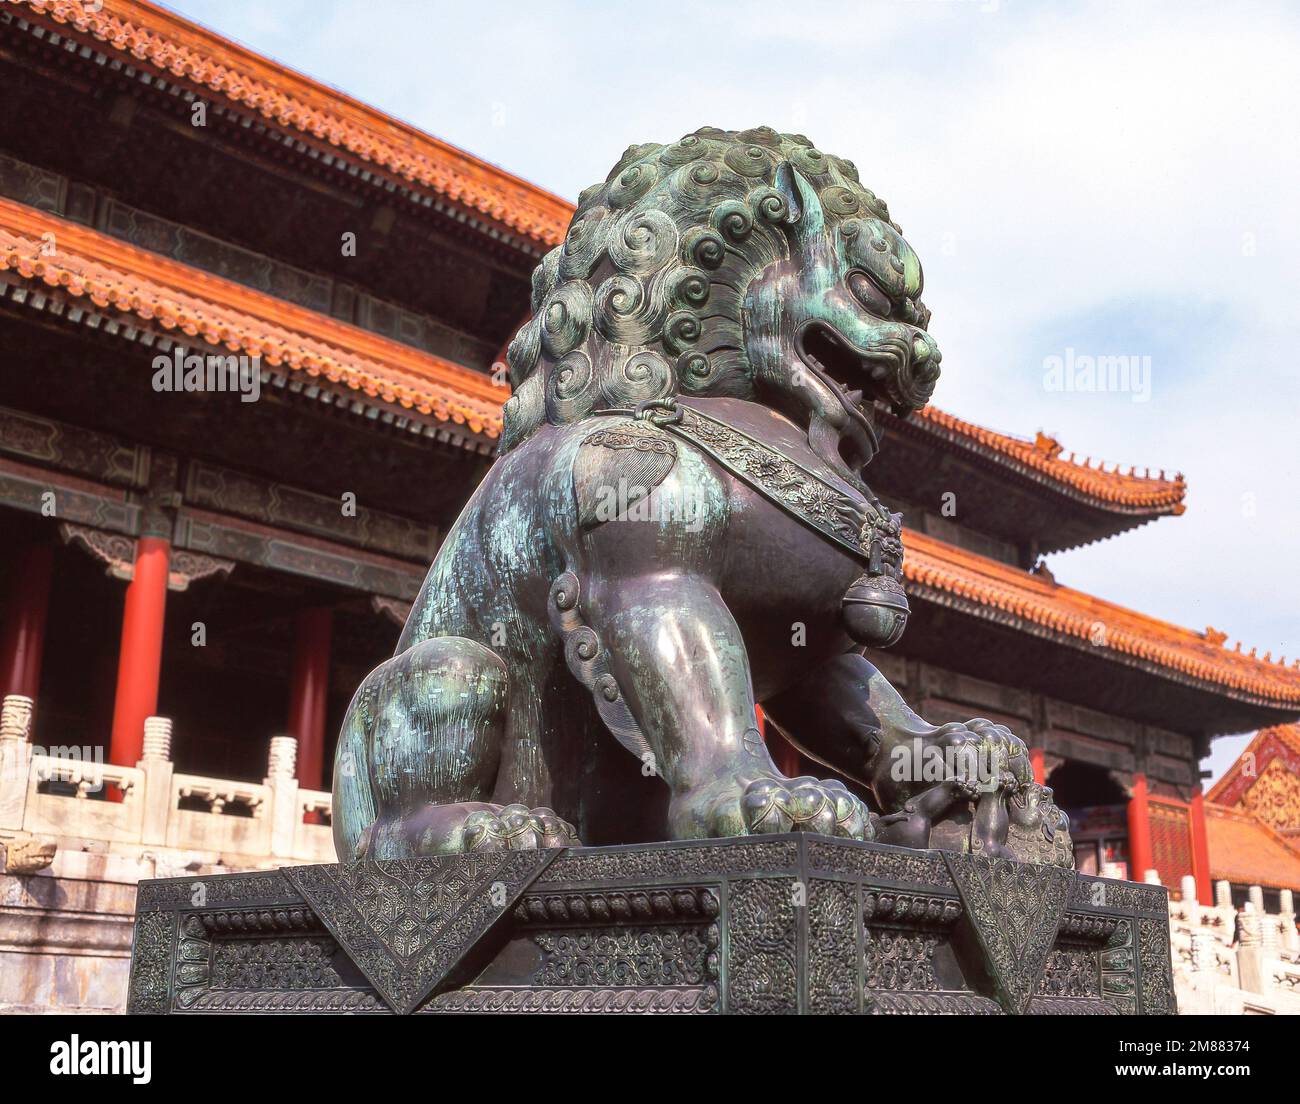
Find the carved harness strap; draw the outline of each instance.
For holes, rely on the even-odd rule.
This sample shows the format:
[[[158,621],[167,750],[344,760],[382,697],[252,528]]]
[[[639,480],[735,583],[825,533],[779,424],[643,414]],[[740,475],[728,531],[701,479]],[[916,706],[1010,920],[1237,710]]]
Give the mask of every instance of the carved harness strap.
[[[726,423],[671,400],[649,400],[633,410],[611,410],[598,413],[632,415],[689,442],[786,513],[865,564],[872,574],[894,574],[901,561],[900,518],[864,499],[850,495],[815,472],[791,460],[781,452]]]
[[[596,415],[632,416],[634,422],[622,429],[597,431],[583,442],[619,451],[633,448],[645,454],[636,467],[659,478],[638,492],[644,496],[670,469],[677,454],[664,455],[632,427],[640,422],[689,443],[791,517],[865,566],[865,571],[846,591],[841,604],[843,627],[857,644],[885,648],[900,639],[910,614],[903,581],[902,518],[878,503],[848,492],[774,448],[727,423],[670,399],[653,399],[640,404],[634,409],[595,410]],[[593,477],[603,466],[599,460],[581,456],[575,466],[575,483],[583,525],[593,524],[583,505],[592,486],[603,481]]]

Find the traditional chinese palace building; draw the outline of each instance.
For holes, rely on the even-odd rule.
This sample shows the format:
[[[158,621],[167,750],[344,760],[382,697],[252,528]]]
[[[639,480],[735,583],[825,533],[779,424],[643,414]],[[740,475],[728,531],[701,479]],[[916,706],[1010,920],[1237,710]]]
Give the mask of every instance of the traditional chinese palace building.
[[[329,860],[329,773],[334,735],[354,687],[390,650],[439,541],[493,458],[506,391],[494,364],[527,311],[531,268],[565,235],[571,204],[143,0],[33,0],[0,5],[0,546],[0,689],[7,703],[0,747],[1,959],[0,1007],[113,1007],[124,987],[135,879],[142,876]],[[1177,891],[1188,874],[1207,905],[1214,880],[1300,890],[1300,710],[1300,671],[1209,631],[1183,629],[1056,583],[1040,558],[1183,512],[1184,480],[1078,459],[1051,439],[1007,436],[930,408],[905,423],[882,413],[887,444],[872,468],[872,486],[905,515],[911,623],[898,649],[871,657],[928,720],[992,717],[1022,736],[1073,822],[1080,868],[1093,872],[1116,862],[1137,878],[1150,869]],[[257,358],[257,401],[231,392],[157,390],[156,361],[197,354]],[[1254,773],[1235,772],[1203,795],[1199,765],[1215,736],[1257,730]],[[83,762],[102,747],[108,786],[98,789]],[[955,492],[961,513],[946,516],[944,492]]]

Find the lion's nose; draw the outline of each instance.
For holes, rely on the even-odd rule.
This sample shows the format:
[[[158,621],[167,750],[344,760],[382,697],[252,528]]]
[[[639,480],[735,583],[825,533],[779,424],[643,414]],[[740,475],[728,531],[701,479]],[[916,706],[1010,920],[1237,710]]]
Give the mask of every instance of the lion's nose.
[[[916,334],[913,339],[913,355],[915,367],[935,376],[938,375],[942,355],[936,343],[927,334]]]

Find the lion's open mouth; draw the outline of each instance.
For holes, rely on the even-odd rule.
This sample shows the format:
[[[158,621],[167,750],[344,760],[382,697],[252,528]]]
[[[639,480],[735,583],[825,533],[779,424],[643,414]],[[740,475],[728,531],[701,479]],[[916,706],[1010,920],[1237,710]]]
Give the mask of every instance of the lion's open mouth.
[[[888,369],[881,356],[868,356],[856,350],[831,326],[821,323],[810,323],[799,332],[796,345],[800,360],[839,398],[850,423],[838,434],[837,451],[844,462],[853,472],[860,472],[878,451],[879,441],[875,425],[874,399],[888,399],[885,385]]]

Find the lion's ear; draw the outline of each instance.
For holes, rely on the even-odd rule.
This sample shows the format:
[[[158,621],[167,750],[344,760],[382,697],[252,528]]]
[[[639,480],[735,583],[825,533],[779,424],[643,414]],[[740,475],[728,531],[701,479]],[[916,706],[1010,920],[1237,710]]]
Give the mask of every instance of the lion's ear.
[[[775,187],[785,200],[788,211],[788,227],[793,236],[803,241],[823,235],[825,227],[824,213],[816,190],[789,160],[780,163],[776,169]]]

